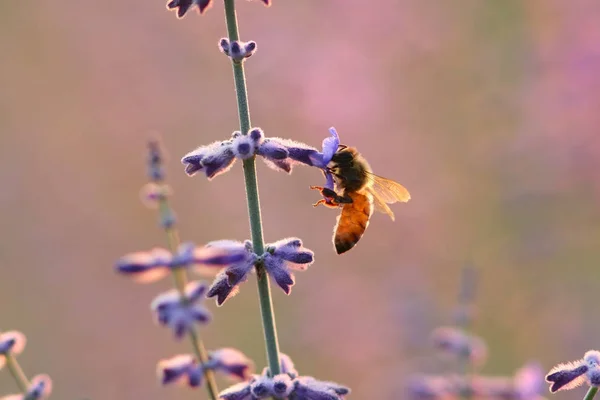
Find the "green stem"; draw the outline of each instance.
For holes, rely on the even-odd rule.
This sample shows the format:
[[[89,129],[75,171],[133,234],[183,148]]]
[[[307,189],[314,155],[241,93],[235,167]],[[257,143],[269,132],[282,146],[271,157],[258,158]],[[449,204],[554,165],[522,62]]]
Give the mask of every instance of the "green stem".
[[[584,400],[589,400],[593,399],[598,391],[598,387],[593,386],[591,387],[590,387],[585,397],[584,396]]]
[[[209,359],[208,354],[202,341],[196,329],[193,326],[189,333],[190,340],[192,344],[193,350],[196,357],[201,365],[205,365]],[[184,268],[171,269],[174,284],[180,295],[183,303],[185,300],[185,287],[188,281],[187,273]],[[215,378],[214,371],[210,369],[204,368],[204,376],[206,380],[206,385],[207,391],[211,400],[217,400],[219,391]],[[176,253],[180,242],[179,236],[177,231],[174,227],[165,228],[168,247],[170,251],[174,254]],[[159,202],[159,212],[161,215],[161,220],[172,213],[167,199],[164,196]]]
[[[261,313],[270,373],[274,375],[280,374],[279,348],[271,293],[268,276],[261,265],[257,265],[257,279]],[[254,157],[243,161],[247,201],[253,247],[255,254],[264,254],[264,246],[259,198]],[[243,62],[232,62],[234,76],[241,134],[247,135],[251,125]],[[239,40],[238,26],[234,0],[224,0],[227,29],[230,42]]]
[[[30,384],[30,383],[19,364],[15,357],[9,352],[6,356],[6,365],[22,393],[26,393]]]

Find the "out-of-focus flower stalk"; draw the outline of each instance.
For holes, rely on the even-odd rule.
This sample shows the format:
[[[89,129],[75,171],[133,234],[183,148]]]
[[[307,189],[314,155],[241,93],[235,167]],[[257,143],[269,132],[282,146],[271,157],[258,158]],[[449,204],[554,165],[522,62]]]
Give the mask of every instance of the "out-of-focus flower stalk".
[[[198,334],[197,330],[192,326],[189,334],[195,356],[197,357],[199,364],[204,365],[209,361],[208,354],[203,343]],[[171,271],[175,286],[179,293],[182,301],[186,301],[185,288],[188,282],[187,271],[185,268],[171,268]],[[167,240],[167,246],[171,253],[176,254],[180,243],[179,235],[177,229],[171,224],[166,224],[164,228]],[[206,387],[211,400],[217,400],[219,392],[215,378],[214,373],[211,369],[205,368],[203,370],[206,381]],[[173,213],[170,207],[167,196],[160,196],[158,202],[158,208],[160,216],[160,220],[163,221],[171,217]]]
[[[257,279],[262,320],[268,360],[271,376],[275,376],[280,373],[279,348],[269,281],[269,277],[260,263],[257,267]],[[244,160],[243,165],[252,241],[254,254],[264,254],[264,247],[260,207],[255,164],[255,156]],[[232,65],[235,84],[240,125],[240,130],[243,135],[247,135],[251,125],[243,62],[232,61]],[[224,0],[227,29],[230,43],[239,40],[238,26],[234,0]]]
[[[5,355],[6,365],[10,373],[13,377],[16,383],[19,388],[24,394],[27,393],[30,383],[17,360],[10,351]],[[0,334],[2,334],[1,330]]]
[[[459,308],[456,322],[458,327],[462,328],[464,332],[468,334],[472,328],[473,322],[473,315],[471,315],[472,309],[474,308],[476,285],[476,272],[473,266],[465,266],[462,271],[461,278],[459,298]],[[473,366],[471,362],[471,356],[459,357],[459,374],[463,375],[467,381],[471,380]],[[462,399],[469,400],[473,397],[468,389],[462,392]]]
[[[590,387],[584,398],[584,400],[590,400],[594,399],[595,396],[598,391],[599,388],[594,386]]]

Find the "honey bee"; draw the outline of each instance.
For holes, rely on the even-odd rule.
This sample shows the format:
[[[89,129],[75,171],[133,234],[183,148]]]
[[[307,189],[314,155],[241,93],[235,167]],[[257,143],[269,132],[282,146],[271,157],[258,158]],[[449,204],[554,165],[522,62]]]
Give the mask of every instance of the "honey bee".
[[[334,231],[333,241],[337,254],[342,254],[353,248],[363,235],[369,223],[370,218],[374,210],[387,214],[394,221],[394,214],[387,204],[398,202],[407,202],[411,197],[407,189],[395,181],[373,174],[368,163],[355,148],[344,145],[340,145],[325,170],[333,176],[336,190],[312,185],[311,189],[319,190],[324,198],[315,203],[315,207],[321,204],[333,208],[341,207],[342,211],[338,217]]]

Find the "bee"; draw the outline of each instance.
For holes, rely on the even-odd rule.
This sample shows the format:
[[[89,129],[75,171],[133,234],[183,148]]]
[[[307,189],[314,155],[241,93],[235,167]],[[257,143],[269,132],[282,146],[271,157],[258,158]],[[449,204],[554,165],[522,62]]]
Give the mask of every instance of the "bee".
[[[374,210],[387,214],[394,221],[394,214],[387,204],[398,202],[407,202],[411,197],[407,189],[398,182],[373,174],[369,164],[355,148],[340,144],[325,170],[333,176],[336,190],[312,185],[310,189],[319,190],[324,198],[315,203],[315,207],[321,204],[328,207],[342,209],[334,228],[333,241],[337,254],[342,254],[353,248],[364,234]]]

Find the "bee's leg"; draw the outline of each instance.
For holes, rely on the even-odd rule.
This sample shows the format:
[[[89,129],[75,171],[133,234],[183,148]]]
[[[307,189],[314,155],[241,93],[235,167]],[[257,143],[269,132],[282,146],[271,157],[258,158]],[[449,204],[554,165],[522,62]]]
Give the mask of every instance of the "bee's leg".
[[[334,191],[330,189],[318,186],[311,186],[310,188],[314,190],[319,190],[324,199],[320,200],[316,203],[312,205],[315,207],[322,204],[323,205],[332,208],[336,208],[343,204],[352,203],[352,199],[348,196],[340,196]]]

